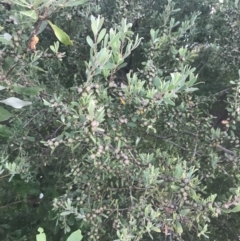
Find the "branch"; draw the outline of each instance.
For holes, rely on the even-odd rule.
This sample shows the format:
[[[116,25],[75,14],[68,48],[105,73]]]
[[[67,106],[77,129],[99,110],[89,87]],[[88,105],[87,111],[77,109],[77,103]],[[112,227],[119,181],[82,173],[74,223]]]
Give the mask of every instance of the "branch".
[[[216,145],[217,148],[222,150],[226,153],[231,155],[234,156],[234,152],[225,148],[220,145]]]
[[[0,209],[3,209],[16,204],[24,202],[22,200],[21,201],[17,201],[6,205],[0,207]]]

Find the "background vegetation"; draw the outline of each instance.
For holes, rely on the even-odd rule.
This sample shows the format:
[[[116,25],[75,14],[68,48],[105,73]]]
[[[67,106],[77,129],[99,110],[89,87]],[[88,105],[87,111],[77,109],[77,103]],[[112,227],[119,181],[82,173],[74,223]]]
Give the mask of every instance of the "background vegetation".
[[[49,241],[66,240],[72,232],[80,229],[84,240],[118,241],[179,240],[239,240],[240,183],[239,168],[240,74],[239,70],[240,16],[239,1],[159,0],[134,0],[130,1],[118,0],[31,0],[6,0],[0,3],[0,89],[1,93],[0,120],[1,151],[0,174],[0,236],[2,241],[19,240],[35,240],[38,228],[43,227]]]

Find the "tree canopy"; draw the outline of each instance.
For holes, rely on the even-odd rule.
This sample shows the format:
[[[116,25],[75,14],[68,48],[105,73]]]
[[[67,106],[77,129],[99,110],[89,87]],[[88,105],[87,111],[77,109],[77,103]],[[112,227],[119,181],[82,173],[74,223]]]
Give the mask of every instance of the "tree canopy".
[[[220,0],[184,0],[103,0],[6,0],[0,3],[0,135],[1,141],[0,184],[0,236],[3,241],[17,240],[58,241],[98,240],[102,241],[195,240],[239,240],[240,182],[239,168],[240,152],[239,148],[240,78],[239,64],[240,12],[240,1]]]

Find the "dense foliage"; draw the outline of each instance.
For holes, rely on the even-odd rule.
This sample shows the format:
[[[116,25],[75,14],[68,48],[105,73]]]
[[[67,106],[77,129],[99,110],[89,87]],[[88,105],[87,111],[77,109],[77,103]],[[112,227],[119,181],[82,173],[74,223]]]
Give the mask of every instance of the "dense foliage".
[[[84,240],[118,241],[157,240],[239,240],[240,186],[239,164],[240,78],[239,65],[240,7],[238,1],[160,0],[155,1],[143,0],[107,0],[103,1],[91,0],[8,0],[0,3],[0,89],[1,93],[0,120],[1,152],[0,175],[0,236],[2,241],[17,240],[34,240],[39,226],[43,229],[49,241],[66,240],[72,232],[80,229]]]

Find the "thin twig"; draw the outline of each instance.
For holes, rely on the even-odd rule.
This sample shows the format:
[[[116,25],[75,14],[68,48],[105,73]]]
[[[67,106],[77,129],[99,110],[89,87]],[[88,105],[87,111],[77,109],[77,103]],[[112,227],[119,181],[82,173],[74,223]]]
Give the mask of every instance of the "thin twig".
[[[0,209],[3,209],[16,204],[24,202],[21,200],[21,201],[17,201],[6,205],[5,206],[1,206]]]
[[[190,150],[179,145],[171,141],[167,140],[166,141],[178,147],[183,150],[187,151],[191,151]]]
[[[196,139],[196,143],[194,149],[194,151],[192,156],[191,161],[193,161],[195,157],[197,152],[198,139],[198,135],[197,133]]]
[[[0,179],[2,179],[6,177],[10,176],[10,174],[6,174],[6,175],[0,177]]]
[[[164,136],[162,136],[152,133],[147,134],[154,137],[157,137],[159,139],[163,139],[164,140],[172,138],[172,137],[176,137],[176,135]]]
[[[216,145],[217,148],[222,150],[226,153],[231,154],[229,155],[234,155],[234,152],[225,148],[220,145]]]
[[[45,109],[41,110],[38,112],[36,112],[38,113],[34,115],[23,127],[23,130],[34,118],[42,112],[46,110],[43,110]]]
[[[89,188],[88,192],[89,190],[88,195],[88,201],[89,209],[91,207],[90,200],[90,194],[91,190],[91,186],[90,184],[88,190]]]

